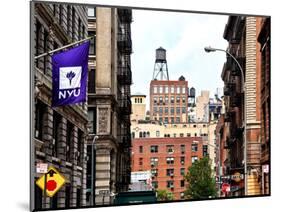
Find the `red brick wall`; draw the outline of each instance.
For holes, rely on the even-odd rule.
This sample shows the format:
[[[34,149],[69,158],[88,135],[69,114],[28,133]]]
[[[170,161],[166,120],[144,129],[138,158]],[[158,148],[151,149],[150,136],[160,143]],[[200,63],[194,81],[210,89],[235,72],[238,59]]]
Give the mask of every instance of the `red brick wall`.
[[[166,189],[172,191],[176,200],[180,200],[180,193],[186,191],[186,181],[184,187],[181,187],[180,182],[184,178],[180,173],[180,168],[185,168],[185,173],[187,173],[188,167],[190,167],[192,163],[191,160],[192,156],[197,156],[199,160],[202,156],[203,151],[202,146],[202,141],[201,137],[189,137],[185,138],[150,138],[134,139],[132,142],[132,171],[144,171],[152,169],[150,162],[150,157],[158,157],[158,166],[154,167],[158,169],[158,176],[151,181],[158,181],[158,189]],[[191,147],[193,141],[198,141],[198,152],[192,152]],[[167,180],[174,180],[174,190],[168,189],[167,186]],[[150,153],[150,145],[158,145],[158,153]],[[172,177],[166,175],[166,169],[170,168],[174,168],[174,176]],[[174,145],[174,153],[168,154],[166,145]],[[174,164],[166,164],[166,157],[174,157]],[[185,152],[183,155],[181,152],[181,146],[183,143],[185,146]],[[181,157],[185,157],[185,162],[183,166],[180,162]],[[141,157],[143,161],[143,165],[138,165]],[[141,145],[143,149],[143,153],[138,152]]]

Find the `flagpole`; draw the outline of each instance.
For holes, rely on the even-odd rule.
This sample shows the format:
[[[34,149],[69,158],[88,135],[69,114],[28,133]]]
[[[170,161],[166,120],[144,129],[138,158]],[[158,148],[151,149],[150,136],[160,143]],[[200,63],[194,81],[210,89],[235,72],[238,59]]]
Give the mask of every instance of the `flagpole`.
[[[93,35],[92,37],[88,37],[79,41],[74,42],[58,48],[42,54],[34,57],[35,60],[40,58],[54,53],[61,50],[72,46],[83,42],[91,39],[94,38]]]

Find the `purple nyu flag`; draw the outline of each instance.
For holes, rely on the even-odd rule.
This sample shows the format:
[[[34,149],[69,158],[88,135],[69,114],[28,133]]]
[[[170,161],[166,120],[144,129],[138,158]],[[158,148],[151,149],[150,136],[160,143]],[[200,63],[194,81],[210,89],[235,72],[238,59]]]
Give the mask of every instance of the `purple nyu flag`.
[[[86,101],[86,89],[88,69],[88,57],[90,40],[80,45],[69,50],[52,55],[52,78],[53,82],[52,97],[52,105],[53,107],[71,104],[78,103]]]

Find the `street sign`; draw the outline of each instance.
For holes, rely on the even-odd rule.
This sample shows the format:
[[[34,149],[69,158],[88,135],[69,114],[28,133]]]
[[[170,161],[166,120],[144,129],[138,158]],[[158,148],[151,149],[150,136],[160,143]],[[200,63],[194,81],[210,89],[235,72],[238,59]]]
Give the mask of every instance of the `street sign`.
[[[46,163],[37,163],[36,166],[36,173],[39,173],[44,174],[48,172],[48,164]]]
[[[54,167],[49,167],[48,172],[44,174],[36,181],[36,185],[40,187],[49,197],[53,197],[56,193],[64,184],[66,180],[65,179]]]
[[[110,191],[108,190],[99,190],[99,195],[105,195],[103,196],[108,195],[109,195]]]
[[[223,183],[222,186],[222,191],[223,193],[230,192],[230,184],[226,183]]]
[[[241,179],[243,179],[243,175],[241,173],[237,172],[235,172],[231,177],[231,179],[238,183],[239,181],[240,183]]]
[[[267,163],[266,165],[262,165],[262,169],[264,173],[269,173],[269,165]]]

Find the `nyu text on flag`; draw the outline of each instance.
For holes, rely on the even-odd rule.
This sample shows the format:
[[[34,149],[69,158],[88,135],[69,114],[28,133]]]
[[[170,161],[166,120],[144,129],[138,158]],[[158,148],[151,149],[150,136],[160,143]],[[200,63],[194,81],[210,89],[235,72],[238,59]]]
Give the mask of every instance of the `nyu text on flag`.
[[[66,105],[78,103],[86,101],[86,91],[88,68],[88,59],[90,40],[80,45],[69,50],[52,55],[52,81],[53,85],[52,94],[52,105],[53,107]]]

